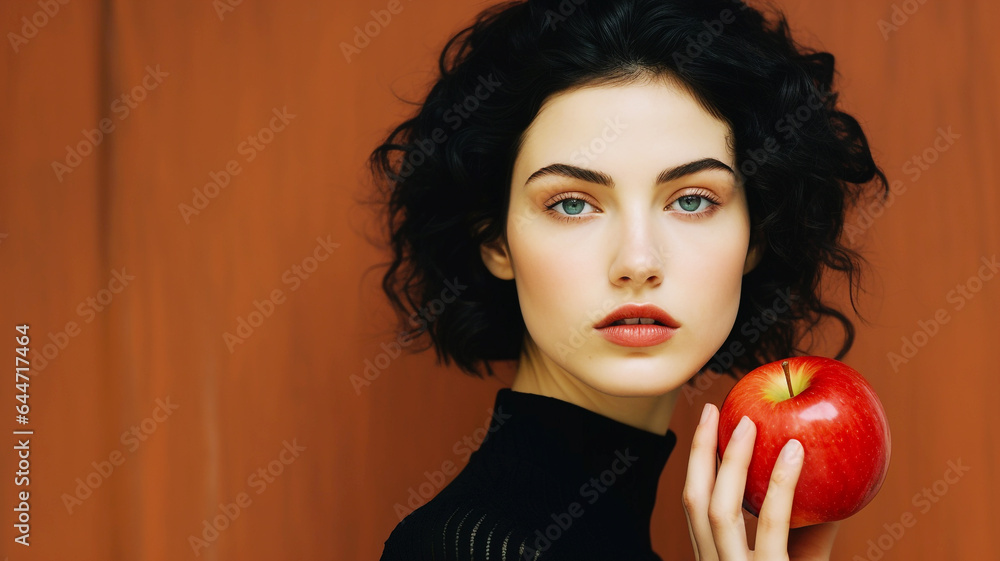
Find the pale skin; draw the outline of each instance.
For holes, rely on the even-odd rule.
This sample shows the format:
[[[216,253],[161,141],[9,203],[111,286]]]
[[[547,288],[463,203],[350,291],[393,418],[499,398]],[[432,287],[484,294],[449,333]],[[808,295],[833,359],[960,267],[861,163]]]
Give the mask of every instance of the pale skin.
[[[684,87],[669,79],[653,79],[624,84],[583,87],[556,94],[546,101],[529,128],[514,165],[505,239],[481,247],[482,260],[495,277],[515,281],[527,331],[512,390],[558,398],[658,435],[667,432],[681,386],[697,373],[721,346],[736,322],[742,277],[760,261],[761,247],[750,243],[750,218],[731,146],[729,125],[710,114]],[[748,549],[741,503],[756,429],[751,421],[732,442],[716,470],[717,408],[709,403],[694,436],[683,500],[695,554],[700,560],[789,559],[828,559],[838,525],[827,524],[788,531],[791,503],[802,462],[801,454],[791,454],[788,462],[778,461],[762,509],[756,536],[756,552]],[[624,347],[603,339],[594,324],[624,303],[654,304],[668,313],[681,325],[669,340],[650,347]],[[535,173],[554,164],[565,164],[551,173]],[[802,449],[791,440],[784,452]]]

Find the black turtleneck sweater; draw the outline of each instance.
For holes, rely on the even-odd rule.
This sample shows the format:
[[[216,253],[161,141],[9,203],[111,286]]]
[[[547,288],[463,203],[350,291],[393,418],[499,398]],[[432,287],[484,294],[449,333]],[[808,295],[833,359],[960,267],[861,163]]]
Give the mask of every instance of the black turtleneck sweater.
[[[381,561],[506,561],[523,560],[560,561],[661,561],[651,548],[650,522],[660,475],[677,439],[672,430],[662,435],[639,429],[559,399],[505,389],[498,390],[490,432],[464,468],[436,497],[401,520],[386,541]]]

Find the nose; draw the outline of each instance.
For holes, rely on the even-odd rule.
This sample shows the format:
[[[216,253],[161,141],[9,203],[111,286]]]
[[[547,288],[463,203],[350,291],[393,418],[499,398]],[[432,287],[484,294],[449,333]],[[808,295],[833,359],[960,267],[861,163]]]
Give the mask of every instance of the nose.
[[[654,220],[646,217],[631,219],[624,220],[623,232],[615,245],[615,258],[609,271],[610,280],[614,285],[626,287],[631,285],[637,287],[645,285],[657,286],[663,282],[665,245],[659,244],[655,229]]]

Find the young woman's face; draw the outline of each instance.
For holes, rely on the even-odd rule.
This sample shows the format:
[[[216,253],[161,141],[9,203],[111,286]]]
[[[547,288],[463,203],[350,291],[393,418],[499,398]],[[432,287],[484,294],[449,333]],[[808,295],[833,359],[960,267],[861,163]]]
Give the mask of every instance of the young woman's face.
[[[744,191],[734,175],[735,159],[728,144],[729,127],[706,111],[688,92],[671,82],[653,81],[640,84],[581,88],[553,96],[544,105],[529,128],[514,166],[507,229],[508,249],[484,249],[484,261],[497,277],[514,279],[528,335],[526,341],[536,375],[557,378],[615,396],[656,396],[678,388],[712,357],[732,330],[738,309],[742,276],[748,268],[749,218]],[[668,340],[648,346],[624,346],[608,340],[595,327],[615,308],[627,303],[654,304],[680,324]],[[564,172],[534,173],[553,164],[562,164]],[[614,187],[593,181],[595,175],[607,176]],[[658,176],[673,169],[672,178],[658,183]]]

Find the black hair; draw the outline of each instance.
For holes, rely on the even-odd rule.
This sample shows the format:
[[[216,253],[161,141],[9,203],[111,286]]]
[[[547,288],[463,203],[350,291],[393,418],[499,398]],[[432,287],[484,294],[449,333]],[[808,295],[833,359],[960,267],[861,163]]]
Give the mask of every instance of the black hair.
[[[868,186],[875,185],[884,198],[889,192],[886,177],[873,160],[865,134],[856,119],[838,108],[833,54],[806,49],[793,40],[785,17],[776,11],[772,18],[738,0],[536,0],[504,3],[483,10],[473,23],[449,39],[438,59],[439,75],[413,116],[397,126],[367,160],[383,204],[385,234],[393,255],[381,284],[409,340],[427,334],[441,362],[453,360],[465,373],[494,375],[489,361],[518,359],[525,331],[513,280],[496,279],[481,261],[480,244],[505,239],[512,169],[526,130],[547,97],[579,86],[625,83],[652,76],[676,77],[713,114],[730,125],[737,165],[746,193],[751,223],[751,242],[765,247],[760,263],[744,277],[736,324],[707,367],[734,375],[802,351],[795,346],[826,317],[839,322],[844,332],[838,359],[852,347],[855,331],[850,318],[824,301],[820,292],[821,273],[828,269],[842,273],[848,281],[851,306],[857,315],[856,297],[864,258],[841,241],[846,212]],[[761,316],[769,320],[751,341],[740,327]],[[779,314],[771,307],[780,293],[788,294],[788,310]],[[750,352],[723,355],[738,340]],[[450,283],[453,302],[441,303]]]

